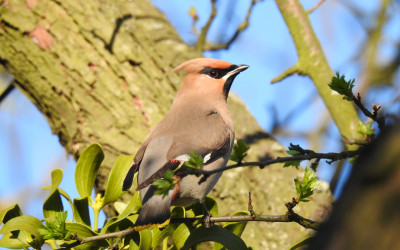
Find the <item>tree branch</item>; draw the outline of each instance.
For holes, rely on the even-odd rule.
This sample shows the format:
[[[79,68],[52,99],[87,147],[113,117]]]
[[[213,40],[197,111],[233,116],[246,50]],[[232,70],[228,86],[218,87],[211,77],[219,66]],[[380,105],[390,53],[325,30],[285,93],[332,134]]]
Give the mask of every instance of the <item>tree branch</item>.
[[[285,205],[289,211],[284,215],[256,215],[256,214],[237,216],[232,216],[210,217],[209,220],[211,223],[220,222],[248,222],[252,221],[275,222],[294,222],[308,229],[318,230],[320,223],[303,217],[293,211],[293,209],[299,202],[293,198],[291,202],[286,203]],[[77,241],[58,249],[60,250],[66,250],[76,246],[91,242],[96,241],[112,238],[121,238],[135,232],[135,228],[129,228],[121,231],[100,235],[93,236],[83,239],[79,238],[75,233],[70,238]],[[203,218],[171,218],[170,223],[203,223]],[[251,205],[251,197],[249,192],[249,209]]]
[[[373,112],[371,112],[363,105],[361,101],[361,97],[359,93],[357,94],[357,98],[353,93],[352,98],[353,102],[358,106],[365,116],[366,116],[370,118],[374,121],[378,123],[379,129],[382,131],[385,127],[385,119],[383,116],[379,117],[378,116],[378,111],[380,110],[381,106],[377,105],[373,105]]]
[[[250,24],[249,21],[251,14],[256,3],[260,1],[261,0],[252,0],[252,1],[248,9],[245,19],[238,27],[236,31],[233,35],[228,42],[224,43],[214,44],[210,42],[207,42],[205,47],[204,50],[209,51],[213,51],[217,50],[228,49],[231,45],[234,42],[241,32],[243,32],[249,25]]]
[[[293,161],[299,161],[317,159],[315,160],[328,159],[327,163],[330,164],[334,162],[342,159],[349,158],[357,156],[362,152],[362,148],[352,151],[343,151],[339,153],[332,153],[334,152],[326,153],[318,153],[311,150],[303,150],[300,146],[291,144],[291,147],[288,148],[294,150],[301,152],[297,155],[286,157],[279,157],[275,159],[263,161],[243,162],[217,169],[208,171],[202,170],[187,170],[188,174],[202,175],[204,176],[200,179],[200,183],[205,181],[210,175],[232,169],[241,167],[252,166],[259,166],[260,168],[277,163],[281,163]]]
[[[326,0],[319,0],[321,1],[317,2],[317,4],[310,9],[306,11],[308,12],[306,13],[310,14],[322,5],[325,1]]]
[[[15,87],[15,84],[14,86],[13,82],[9,84],[6,88],[0,95],[0,104],[7,96]]]
[[[310,77],[314,83],[342,136],[349,138],[361,139],[361,135],[357,133],[356,129],[359,119],[356,111],[351,103],[343,102],[340,96],[333,94],[327,83],[329,82],[332,77],[333,73],[325,57],[324,53],[316,35],[311,25],[308,14],[303,8],[299,0],[275,0],[276,3],[285,21],[293,39],[299,59],[296,65],[272,80],[275,81],[283,79],[289,75],[295,73],[301,73]],[[353,150],[357,148],[357,145],[346,145],[348,150]]]
[[[208,20],[204,27],[203,27],[196,44],[194,46],[197,50],[202,51],[206,43],[206,40],[207,34],[212,23],[217,13],[217,11],[215,5],[216,0],[212,0],[210,1],[211,3],[212,9]]]
[[[249,215],[235,216],[231,216],[211,217],[209,222],[242,222],[246,221],[248,222],[253,221],[276,222],[295,222],[304,227],[309,228],[314,230],[318,230],[319,223],[305,218],[294,212],[288,213],[284,215],[257,215],[253,216]],[[170,223],[193,223],[197,221],[201,221],[203,218],[173,218]]]

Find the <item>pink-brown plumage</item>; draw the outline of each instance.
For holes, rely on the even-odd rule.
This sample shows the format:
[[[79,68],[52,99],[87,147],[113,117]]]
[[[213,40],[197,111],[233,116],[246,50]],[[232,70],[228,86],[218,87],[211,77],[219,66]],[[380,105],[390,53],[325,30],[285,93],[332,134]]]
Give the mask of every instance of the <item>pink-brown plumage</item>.
[[[220,60],[208,58],[197,58],[185,62],[175,68],[172,72],[187,72],[169,111],[164,118],[149,134],[139,149],[134,160],[134,169],[129,173],[124,182],[124,190],[130,187],[134,171],[139,171],[138,180],[143,205],[135,226],[139,230],[146,228],[166,225],[169,221],[171,205],[187,206],[195,202],[203,202],[205,197],[220,177],[221,173],[212,175],[204,182],[199,184],[199,177],[192,175],[185,176],[180,181],[165,197],[154,195],[155,187],[151,185],[154,178],[160,178],[165,170],[176,165],[176,160],[185,161],[192,150],[205,158],[204,169],[209,170],[220,168],[226,165],[233,146],[234,136],[234,127],[226,103],[226,99],[232,82],[237,75],[248,67],[247,65],[236,65]]]

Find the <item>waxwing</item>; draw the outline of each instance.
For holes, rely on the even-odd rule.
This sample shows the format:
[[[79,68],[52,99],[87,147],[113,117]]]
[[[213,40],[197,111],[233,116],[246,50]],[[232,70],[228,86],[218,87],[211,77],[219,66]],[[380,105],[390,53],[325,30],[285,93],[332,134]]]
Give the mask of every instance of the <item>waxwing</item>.
[[[141,197],[142,207],[134,227],[136,231],[148,228],[163,227],[169,224],[171,206],[188,206],[196,202],[203,203],[205,197],[211,190],[221,176],[221,172],[210,176],[203,182],[199,184],[200,177],[193,175],[184,176],[174,188],[165,196],[154,194],[156,188],[151,184],[155,180],[163,177],[164,171],[168,169],[174,170],[184,161],[189,160],[189,154],[193,151],[204,158],[204,170],[211,170],[225,167],[229,159],[234,141],[234,128],[226,103],[229,91],[235,77],[241,72],[247,69],[248,65],[235,65],[221,60],[206,58],[198,58],[184,62],[171,72],[187,72],[169,111],[164,118],[149,134],[137,152],[132,165],[123,183],[123,191],[131,187],[134,174],[138,170],[138,187]]]

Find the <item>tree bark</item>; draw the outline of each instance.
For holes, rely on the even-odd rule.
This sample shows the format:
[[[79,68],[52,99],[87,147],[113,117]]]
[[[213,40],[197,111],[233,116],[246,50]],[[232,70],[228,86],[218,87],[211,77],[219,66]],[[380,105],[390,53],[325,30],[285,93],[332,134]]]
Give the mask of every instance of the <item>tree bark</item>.
[[[169,73],[172,68],[189,59],[202,56],[201,52],[197,51],[183,41],[168,21],[150,2],[142,0],[130,1],[26,0],[9,0],[1,2],[0,11],[0,61],[14,76],[18,87],[36,106],[48,120],[53,133],[57,135],[65,150],[77,159],[84,148],[95,141],[103,146],[105,157],[96,182],[96,191],[104,190],[108,174],[117,156],[123,154],[134,154],[150,130],[167,112],[183,76]],[[247,191],[252,191],[256,208],[261,214],[285,212],[284,202],[290,200],[295,194],[292,179],[301,173],[294,169],[284,169],[280,166],[273,166],[262,170],[255,168],[238,169],[225,174],[211,195],[219,199],[220,215],[227,215],[239,209],[247,210]],[[284,147],[263,131],[241,101],[231,93],[229,105],[236,129],[237,138],[244,138],[251,146],[249,160],[285,155]],[[274,244],[280,247],[286,247],[303,237],[306,231],[295,225],[273,225],[274,231],[267,239],[262,231],[270,229],[264,224],[254,223],[246,231],[250,240],[245,242],[256,247]],[[330,200],[330,195],[327,191],[316,198],[317,202],[306,204],[302,215],[310,218],[317,208],[323,208]],[[290,236],[290,240],[276,236],[283,234]],[[114,210],[108,209],[107,214],[112,215]],[[131,196],[127,195],[122,198],[127,201]]]
[[[369,145],[359,157],[348,180],[341,196],[335,204],[335,208],[330,217],[321,227],[309,248],[310,249],[397,249],[400,245],[400,240],[399,236],[400,230],[400,152],[400,123],[395,127],[389,128],[382,133],[373,143]]]

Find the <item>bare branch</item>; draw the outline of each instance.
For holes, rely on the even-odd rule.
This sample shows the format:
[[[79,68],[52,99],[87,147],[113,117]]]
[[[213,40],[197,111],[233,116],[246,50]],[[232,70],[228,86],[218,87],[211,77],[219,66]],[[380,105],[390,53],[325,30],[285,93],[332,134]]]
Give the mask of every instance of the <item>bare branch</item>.
[[[300,152],[300,154],[292,156],[286,157],[279,157],[275,159],[265,161],[257,162],[244,162],[209,171],[201,170],[188,171],[188,174],[205,175],[200,179],[200,183],[206,180],[210,175],[232,169],[241,167],[252,166],[259,166],[260,168],[277,163],[282,163],[292,161],[299,161],[317,159],[317,160],[324,159],[328,159],[327,163],[330,164],[334,162],[342,159],[349,158],[357,156],[362,152],[362,148],[352,151],[343,151],[339,153],[332,153],[334,152],[326,153],[318,153],[311,150],[306,150],[302,149],[297,145],[292,145],[290,146],[294,146],[293,150],[296,150]]]
[[[294,64],[296,65],[290,67],[280,74],[272,79],[271,78],[271,83],[276,83],[283,80],[288,77],[292,75],[297,74],[302,76],[306,75],[306,72],[300,67],[298,63]]]
[[[251,194],[251,192],[249,192],[249,197],[248,206],[248,210],[250,214],[250,216],[254,219],[256,215],[255,214],[254,210],[253,209]]]
[[[0,103],[4,100],[11,91],[15,88],[14,81],[13,82],[9,84],[6,88],[0,95]]]
[[[202,51],[206,43],[206,40],[207,34],[212,23],[217,13],[217,11],[215,5],[216,0],[211,0],[211,3],[212,9],[208,20],[204,27],[203,27],[198,39],[198,40],[194,47],[201,51]]]
[[[248,222],[253,221],[276,222],[295,222],[304,227],[309,228],[314,230],[318,230],[319,223],[303,217],[294,212],[292,213],[288,212],[287,214],[283,215],[254,215],[256,216],[249,215],[235,216],[231,216],[211,217],[210,220],[212,222],[242,222],[246,221]],[[173,218],[170,223],[193,223],[197,221],[201,221],[203,218]]]
[[[304,227],[308,229],[318,230],[320,223],[303,217],[293,211],[293,208],[300,202],[293,197],[291,202],[287,202],[285,205],[289,211],[284,215],[256,215],[252,209],[251,193],[249,191],[249,210],[252,215],[232,216],[210,217],[209,220],[210,223],[221,222],[248,222],[253,221],[276,222],[295,222]],[[96,241],[112,238],[121,238],[130,234],[136,230],[133,228],[130,228],[117,232],[94,236],[83,239],[79,238],[76,234],[71,235],[71,239],[77,241],[59,249],[60,250],[65,250],[83,244],[91,242]],[[204,222],[202,218],[171,218],[170,223],[200,223]]]
[[[385,118],[382,116],[378,117],[378,111],[380,110],[381,106],[377,105],[373,105],[373,112],[371,112],[363,105],[361,101],[361,97],[359,93],[357,94],[357,98],[353,93],[352,98],[353,102],[358,106],[365,116],[366,116],[370,118],[374,121],[378,123],[379,129],[382,130],[385,128]]]
[[[320,0],[316,5],[311,8],[312,9],[307,10],[307,13],[310,14],[322,5],[325,1],[326,0]]]
[[[243,32],[249,25],[249,20],[252,13],[253,8],[257,2],[261,1],[259,0],[252,0],[252,1],[248,9],[245,19],[238,27],[236,31],[233,35],[229,40],[228,42],[224,43],[215,44],[208,42],[207,43],[204,49],[204,50],[209,51],[213,51],[217,50],[228,49],[231,45],[234,42],[241,32]]]
[[[121,231],[115,232],[114,232],[106,234],[98,235],[90,237],[83,239],[81,239],[75,235],[71,238],[76,240],[78,240],[73,243],[67,245],[67,246],[57,249],[60,250],[66,250],[76,246],[95,241],[97,241],[112,238],[121,238],[134,232],[135,232],[135,229],[133,228],[129,228]]]

